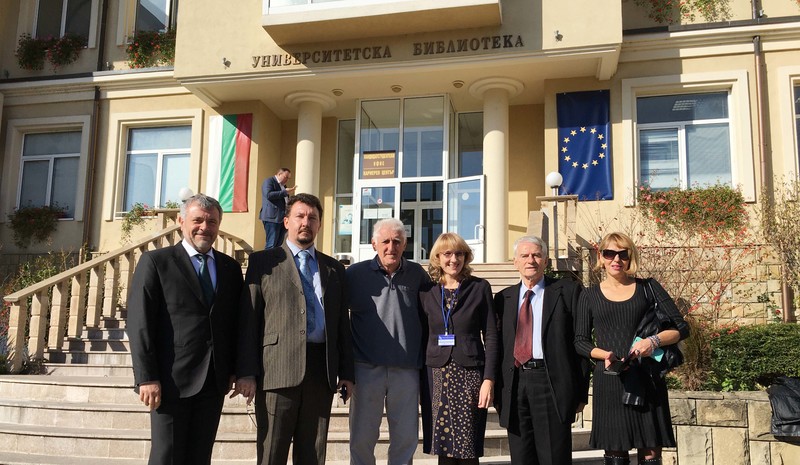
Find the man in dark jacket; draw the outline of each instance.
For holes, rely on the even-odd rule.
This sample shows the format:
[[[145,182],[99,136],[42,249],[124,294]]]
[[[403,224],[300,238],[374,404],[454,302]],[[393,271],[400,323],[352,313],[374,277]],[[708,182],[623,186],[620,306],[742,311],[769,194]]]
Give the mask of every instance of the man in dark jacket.
[[[243,282],[241,267],[234,259],[212,248],[217,236],[222,214],[220,204],[212,198],[199,193],[184,202],[179,220],[183,237],[182,243],[143,254],[138,263],[129,292],[127,330],[130,342],[136,391],[142,401],[151,411],[151,441],[150,464],[189,465],[209,464],[225,395],[232,387],[238,330],[239,300]]]
[[[524,236],[514,243],[514,263],[520,273],[521,282],[496,294],[494,301],[501,327],[503,351],[500,389],[495,401],[500,414],[500,423],[508,432],[512,465],[558,465],[571,463],[571,425],[588,400],[589,365],[575,353],[573,315],[582,286],[570,279],[552,280],[543,276],[548,262],[546,244],[538,237]]]

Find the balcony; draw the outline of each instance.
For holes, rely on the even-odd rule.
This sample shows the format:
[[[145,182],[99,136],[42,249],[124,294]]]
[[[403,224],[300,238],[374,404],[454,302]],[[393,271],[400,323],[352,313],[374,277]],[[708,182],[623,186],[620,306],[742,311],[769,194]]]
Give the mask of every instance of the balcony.
[[[399,0],[263,0],[263,11],[262,26],[278,45],[348,40],[422,33],[426,32],[497,26],[501,24],[501,0]]]

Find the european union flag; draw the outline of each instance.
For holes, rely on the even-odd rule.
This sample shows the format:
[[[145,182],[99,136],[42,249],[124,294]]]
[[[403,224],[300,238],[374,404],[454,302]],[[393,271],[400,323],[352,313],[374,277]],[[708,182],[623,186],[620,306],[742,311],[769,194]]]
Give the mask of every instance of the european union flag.
[[[580,200],[608,200],[613,199],[611,176],[611,147],[609,137],[609,90],[600,90],[557,94],[557,110],[559,149],[559,172],[563,178],[563,183],[559,191],[560,195],[578,195]]]

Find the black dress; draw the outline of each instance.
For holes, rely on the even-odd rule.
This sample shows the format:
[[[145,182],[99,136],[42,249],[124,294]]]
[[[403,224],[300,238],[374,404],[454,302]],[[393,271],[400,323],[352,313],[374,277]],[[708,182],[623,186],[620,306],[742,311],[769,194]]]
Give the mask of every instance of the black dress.
[[[597,361],[593,375],[593,417],[590,447],[612,451],[626,451],[634,448],[643,449],[676,446],[671,422],[667,389],[665,380],[658,376],[651,376],[644,366],[633,367],[620,376],[603,375],[605,361]],[[644,292],[643,280],[637,279],[634,295],[629,300],[618,302],[608,300],[602,293],[599,286],[593,286],[581,294],[577,313],[576,346],[578,353],[588,358],[593,348],[597,347],[611,351],[621,359],[628,353],[635,337],[636,328],[650,307]],[[642,383],[646,388],[644,406],[630,406],[623,403],[623,383],[626,376],[637,376],[648,381]],[[683,323],[683,319],[671,298],[654,279],[652,285],[659,303],[668,314]],[[688,329],[681,325],[681,337],[688,335]],[[594,330],[595,345],[592,338],[592,330]]]

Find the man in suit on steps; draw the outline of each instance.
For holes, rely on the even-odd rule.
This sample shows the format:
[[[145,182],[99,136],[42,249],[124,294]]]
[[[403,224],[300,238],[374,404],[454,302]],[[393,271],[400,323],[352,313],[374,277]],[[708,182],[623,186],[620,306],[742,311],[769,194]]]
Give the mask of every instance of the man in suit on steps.
[[[284,223],[288,231],[287,239],[282,246],[254,253],[250,256],[241,302],[239,353],[237,369],[239,391],[250,401],[254,398],[257,424],[257,452],[259,465],[286,465],[291,443],[294,465],[319,465],[325,462],[328,427],[334,392],[338,388],[346,388],[343,398],[346,402],[353,393],[354,367],[353,346],[347,302],[347,287],[344,267],[341,263],[315,249],[314,242],[322,221],[322,207],[318,198],[309,194],[299,194],[289,198]]]
[[[507,427],[512,465],[561,465],[571,463],[571,424],[588,400],[589,364],[577,355],[574,346],[574,315],[582,285],[570,279],[555,280],[543,276],[548,263],[547,246],[539,237],[523,236],[514,243],[514,263],[520,274],[521,282],[496,294],[494,304],[501,326],[503,353],[501,382],[495,400],[500,416],[500,426]]]
[[[295,191],[296,186],[289,188],[285,186],[291,177],[291,171],[287,168],[280,168],[275,176],[266,179],[262,185],[262,206],[259,217],[264,225],[266,237],[265,249],[276,247],[280,247],[283,242],[286,231],[283,220],[285,216],[287,199]]]
[[[141,400],[151,411],[151,440],[150,465],[188,465],[209,464],[225,395],[232,388],[239,312],[238,301],[242,287],[242,267],[232,258],[212,248],[217,237],[222,214],[221,205],[214,199],[199,193],[183,203],[179,219],[183,240],[177,245],[144,253],[138,262],[129,292],[127,330],[130,341],[135,385]]]

